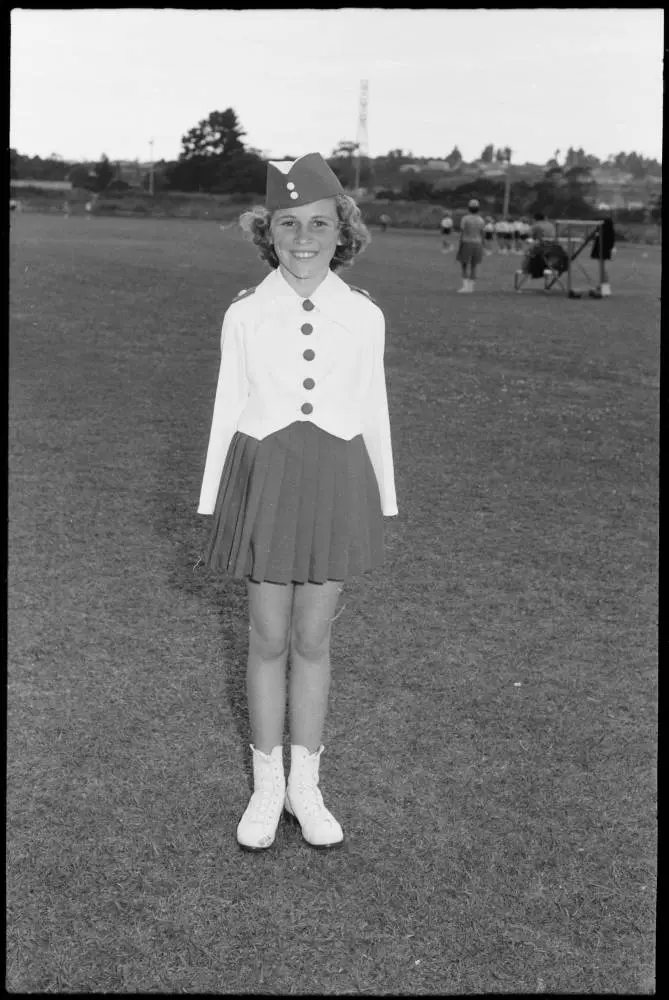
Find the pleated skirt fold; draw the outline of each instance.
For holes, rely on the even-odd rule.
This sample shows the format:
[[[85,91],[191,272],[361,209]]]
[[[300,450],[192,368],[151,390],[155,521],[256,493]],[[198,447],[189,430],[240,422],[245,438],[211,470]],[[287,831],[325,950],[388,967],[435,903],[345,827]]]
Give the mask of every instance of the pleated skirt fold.
[[[229,448],[221,479],[209,541],[203,558],[206,566],[235,577],[282,584],[344,580],[383,566],[383,521],[378,484],[362,435],[345,442],[308,421],[298,421],[260,440],[236,431]]]

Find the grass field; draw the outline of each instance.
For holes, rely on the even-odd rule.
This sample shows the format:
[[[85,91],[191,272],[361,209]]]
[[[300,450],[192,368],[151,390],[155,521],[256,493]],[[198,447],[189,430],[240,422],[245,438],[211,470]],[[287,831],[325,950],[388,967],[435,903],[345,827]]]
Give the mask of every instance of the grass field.
[[[235,230],[203,222],[71,218],[26,214],[12,219],[11,262],[7,868],[7,990],[14,992],[425,994],[504,993],[650,993],[655,989],[657,524],[660,252],[623,246],[612,267],[612,299],[570,301],[562,295],[511,291],[515,257],[486,257],[475,296],[461,296],[454,255],[440,255],[438,233],[381,233],[345,278],[369,290],[388,316],[387,368],[400,517],[387,520],[387,568],[348,585],[333,637],[333,687],[321,771],[326,800],[347,832],[341,852],[312,853],[291,828],[281,825],[274,850],[256,857],[239,852],[234,832],[251,787],[244,685],[246,629],[244,588],[195,568],[210,522],[195,514],[216,382],[221,315],[233,296],[266,272]]]

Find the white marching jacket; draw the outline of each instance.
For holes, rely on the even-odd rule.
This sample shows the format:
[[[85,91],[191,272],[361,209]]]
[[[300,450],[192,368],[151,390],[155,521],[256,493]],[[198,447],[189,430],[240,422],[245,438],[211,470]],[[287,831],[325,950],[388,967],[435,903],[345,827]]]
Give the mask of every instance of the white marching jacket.
[[[221,361],[198,513],[213,514],[226,455],[236,430],[260,440],[295,421],[307,420],[345,441],[362,434],[378,483],[383,515],[397,515],[397,509],[387,395],[384,369],[385,323],[383,314],[365,293],[349,285],[331,271],[308,300],[298,296],[276,268],[254,289],[241,293],[225,313],[221,339]]]

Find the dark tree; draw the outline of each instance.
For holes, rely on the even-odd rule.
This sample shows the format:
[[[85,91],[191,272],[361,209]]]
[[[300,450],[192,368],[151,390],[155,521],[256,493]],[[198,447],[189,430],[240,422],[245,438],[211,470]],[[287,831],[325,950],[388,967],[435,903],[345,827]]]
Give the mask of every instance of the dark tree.
[[[115,178],[106,186],[105,192],[108,193],[120,192],[129,190],[132,186],[127,182],[120,178]]]
[[[163,159],[154,163],[153,174],[153,187],[154,193],[159,193],[169,189],[170,186],[168,178],[168,171],[176,166],[176,161],[166,161]],[[143,190],[150,191],[150,172],[145,172],[141,180],[141,186]]]
[[[106,155],[103,154],[100,160],[96,165],[94,170],[96,181],[96,190],[100,192],[105,190],[114,178],[114,169]]]
[[[347,157],[351,159],[358,149],[358,143],[350,140],[341,140],[331,154],[332,158]]]
[[[167,182],[171,188],[184,191],[223,192],[242,190],[237,185],[241,185],[245,191],[260,191],[264,186],[257,187],[258,162],[263,162],[256,152],[245,150],[242,138],[245,134],[234,110],[228,107],[225,111],[214,111],[182,137],[182,150],[178,162],[169,165],[165,173]]]
[[[425,180],[417,177],[411,177],[406,185],[406,194],[410,200],[417,201],[429,201],[433,193],[433,186]]]
[[[354,183],[355,173],[355,168],[350,158],[342,156],[337,156],[327,160],[328,164],[344,188],[352,188]]]
[[[86,164],[76,164],[69,170],[68,178],[74,187],[94,191],[98,190],[98,182],[95,170]]]
[[[446,157],[446,161],[452,169],[454,169],[462,164],[463,160],[462,154],[460,153],[459,149],[456,145],[448,156]]]
[[[627,169],[635,179],[643,179],[646,175],[647,171],[644,158],[635,152],[631,152],[627,158]]]
[[[662,194],[660,193],[654,197],[651,202],[650,213],[651,219],[656,223],[661,225],[662,215]]]
[[[257,152],[243,149],[232,154],[227,158],[220,160],[217,166],[217,173],[216,180],[211,190],[216,193],[260,194],[265,190],[267,164]]]
[[[242,129],[235,112],[232,108],[228,108],[224,111],[213,111],[207,118],[202,120],[193,128],[182,137],[182,152],[180,156],[180,160],[203,157],[212,157],[225,158],[236,152],[245,149],[241,138],[246,134]]]
[[[479,161],[483,163],[491,164],[493,162],[494,152],[494,148],[493,144],[490,144],[485,147],[480,156]]]

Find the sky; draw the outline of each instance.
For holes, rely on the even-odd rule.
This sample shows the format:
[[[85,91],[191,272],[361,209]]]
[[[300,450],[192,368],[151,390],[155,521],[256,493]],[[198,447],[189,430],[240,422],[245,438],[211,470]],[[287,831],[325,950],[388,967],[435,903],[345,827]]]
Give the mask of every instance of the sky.
[[[316,151],[328,156],[341,140],[357,140],[361,80],[368,80],[367,152],[376,157],[398,147],[417,156],[443,158],[457,144],[465,160],[475,160],[487,144],[512,147],[514,163],[546,162],[557,148],[565,152],[570,145],[602,158],[621,150],[661,159],[663,27],[663,9],[378,9],[374,8],[202,10],[165,9],[47,10],[18,8],[11,11],[10,88],[10,145],[24,155],[58,155],[67,160],[98,160],[104,152],[111,160],[177,159],[183,135],[213,111],[233,107],[246,134],[243,142],[273,159]]]

